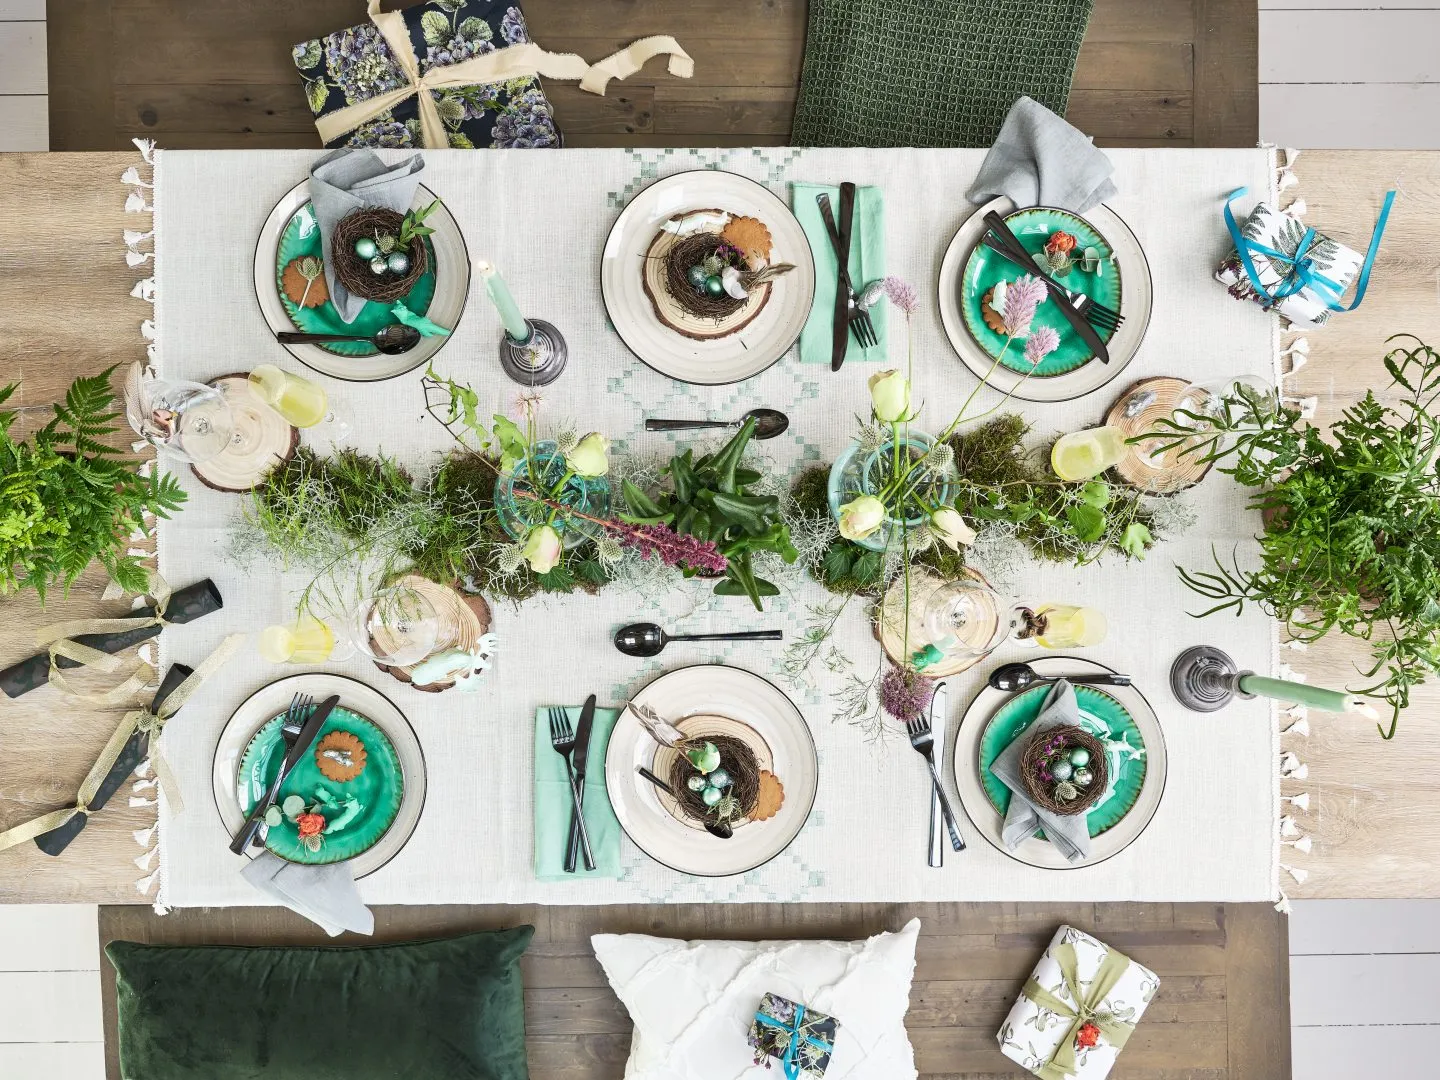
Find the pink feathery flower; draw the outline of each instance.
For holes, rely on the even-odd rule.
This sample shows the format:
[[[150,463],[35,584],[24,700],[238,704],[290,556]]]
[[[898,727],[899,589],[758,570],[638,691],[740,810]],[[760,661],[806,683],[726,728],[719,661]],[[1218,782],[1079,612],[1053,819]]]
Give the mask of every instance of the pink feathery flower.
[[[1032,331],[1026,341],[1024,352],[1025,358],[1032,366],[1037,365],[1040,361],[1058,348],[1060,343],[1058,332],[1052,328],[1043,326]]]
[[[921,715],[929,706],[934,695],[935,681],[908,669],[890,667],[882,678],[879,695],[881,704],[885,711],[902,722],[907,722]]]
[[[891,303],[908,317],[918,309],[918,295],[914,287],[902,279],[893,275],[885,277],[882,283],[887,296]]]
[[[728,561],[714,542],[687,535],[682,535],[661,524],[636,526],[618,522],[606,523],[621,543],[638,550],[643,558],[649,558],[652,554],[668,565],[723,575],[728,567]]]
[[[1007,334],[1013,337],[1027,335],[1039,304],[1045,299],[1047,291],[1044,283],[1033,275],[1025,274],[1009,284],[1004,293],[1003,309],[1001,313]]]

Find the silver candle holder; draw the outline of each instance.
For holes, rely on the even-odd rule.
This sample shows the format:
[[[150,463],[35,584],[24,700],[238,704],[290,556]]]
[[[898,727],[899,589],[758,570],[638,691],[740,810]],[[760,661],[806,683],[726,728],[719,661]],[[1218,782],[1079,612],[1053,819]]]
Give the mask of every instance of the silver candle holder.
[[[503,331],[499,345],[499,356],[501,367],[512,380],[525,386],[542,386],[553,382],[564,371],[568,357],[568,349],[564,337],[552,323],[538,319],[525,319],[530,334],[526,340],[518,341]]]

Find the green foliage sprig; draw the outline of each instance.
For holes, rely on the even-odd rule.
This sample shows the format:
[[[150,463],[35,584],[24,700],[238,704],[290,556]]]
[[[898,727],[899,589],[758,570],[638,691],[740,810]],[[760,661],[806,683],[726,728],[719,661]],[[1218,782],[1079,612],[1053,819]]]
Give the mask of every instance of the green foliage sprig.
[[[32,587],[43,605],[49,588],[59,583],[65,591],[92,561],[99,561],[117,584],[130,593],[144,592],[150,577],[138,557],[125,554],[131,532],[142,527],[145,512],[166,518],[181,507],[187,497],[169,473],[140,476],[137,464],[105,441],[119,430],[110,383],[113,367],[95,376],[78,379],[70,386],[63,402],[54,406],[54,416],[27,441],[14,439],[10,431],[18,413],[0,410],[0,595]],[[19,386],[14,382],[0,390],[0,404],[5,404]]]

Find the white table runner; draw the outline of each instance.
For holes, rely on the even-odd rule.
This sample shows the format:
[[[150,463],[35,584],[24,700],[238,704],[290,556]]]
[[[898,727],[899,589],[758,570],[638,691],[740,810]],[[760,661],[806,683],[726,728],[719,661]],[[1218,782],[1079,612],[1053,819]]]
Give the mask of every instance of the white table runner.
[[[821,784],[812,817],[794,845],[767,866],[732,880],[692,880],[653,863],[625,840],[621,880],[542,884],[532,878],[532,720],[536,706],[598,697],[615,705],[662,670],[708,660],[738,664],[777,680],[778,650],[755,645],[713,649],[677,646],[650,662],[621,657],[609,642],[615,626],[643,617],[688,630],[781,626],[794,635],[824,592],[806,581],[771,602],[759,620],[743,602],[680,586],[661,604],[612,591],[497,609],[501,655],[479,696],[415,693],[359,662],[332,666],[377,686],[405,710],[425,747],[430,785],[424,816],[405,851],[361,886],[369,903],[1029,900],[1266,900],[1276,895],[1278,794],[1276,722],[1265,701],[1240,702],[1216,716],[1187,713],[1168,692],[1167,669],[1181,648],[1204,641],[1222,646],[1247,667],[1273,667],[1274,628],[1260,612],[1196,622],[1201,600],[1180,585],[1173,565],[1200,566],[1253,535],[1259,525],[1234,483],[1217,474],[1189,495],[1199,525],[1154,550],[1143,565],[1039,566],[1025,574],[1025,598],[1095,604],[1108,614],[1110,636],[1089,655],[1133,675],[1158,712],[1170,751],[1167,791],[1151,827],[1121,855],[1094,867],[1046,873],[997,853],[962,819],[970,849],[936,871],[925,866],[929,790],[921,759],[896,737],[875,746],[858,730],[831,722],[837,678],[816,671],[813,686],[793,691],[819,746]],[[658,175],[718,166],[761,180],[787,199],[786,180],[879,184],[885,192],[889,269],[920,289],[915,371],[924,427],[939,428],[974,384],[944,336],[934,299],[943,248],[971,208],[963,196],[983,157],[981,150],[428,151],[424,182],[448,203],[475,258],[487,258],[503,270],[525,312],[554,321],[569,339],[570,368],[545,394],[548,418],[606,432],[623,447],[667,454],[676,437],[641,432],[643,416],[734,415],[761,403],[788,411],[791,430],[761,447],[779,470],[832,459],[849,440],[874,365],[850,364],[839,373],[800,364],[794,352],[760,378],[710,389],[673,383],[633,360],[608,324],[597,285],[600,248],[618,209]],[[1266,150],[1115,150],[1118,211],[1145,245],[1154,277],[1155,311],[1140,355],[1112,386],[1077,403],[1015,405],[1041,434],[1093,425],[1131,380],[1162,373],[1209,380],[1238,373],[1273,376],[1277,334],[1272,317],[1229,298],[1210,276],[1228,243],[1219,217],[1223,196],[1239,186],[1273,192],[1271,155]],[[156,166],[157,340],[162,374],[202,380],[267,361],[301,370],[268,334],[250,284],[255,236],[277,199],[308,172],[309,151],[164,152]],[[179,906],[258,904],[262,899],[241,880],[209,791],[215,739],[236,704],[262,684],[290,673],[245,650],[166,728],[166,753],[180,780],[187,809],[179,816],[162,807],[162,901]],[[224,635],[284,621],[306,576],[239,568],[227,559],[230,529],[243,500],[207,489],[182,469],[190,503],[158,532],[161,570],[176,587],[210,575],[226,598],[224,612],[164,635],[166,661],[199,662]],[[419,373],[368,386],[324,380],[335,407],[350,418],[352,445],[421,464],[447,448],[448,435],[424,413]],[[518,390],[497,369],[498,318],[473,279],[467,311],[437,367],[478,389],[484,410],[505,411]],[[835,638],[861,671],[873,670],[876,646],[856,609]],[[950,681],[957,716],[979,683],[972,674]],[[891,363],[904,363],[905,323],[891,319]]]

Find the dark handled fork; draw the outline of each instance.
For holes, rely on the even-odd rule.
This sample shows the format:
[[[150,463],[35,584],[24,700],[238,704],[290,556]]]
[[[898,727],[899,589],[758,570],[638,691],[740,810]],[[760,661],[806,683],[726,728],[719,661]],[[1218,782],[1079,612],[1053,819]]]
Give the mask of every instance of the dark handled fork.
[[[868,311],[859,307],[856,301],[856,293],[848,273],[848,267],[842,265],[839,269],[839,281],[849,293],[849,323],[851,331],[862,348],[878,347],[878,337]],[[816,199],[830,239],[838,258],[840,254],[840,243],[838,229],[827,192],[817,194]]]
[[[251,843],[262,843],[267,828],[263,822],[263,816],[274,801],[286,777],[282,763],[298,738],[313,705],[313,696],[296,692],[282,722],[281,734],[284,750],[281,757],[282,766],[267,793],[254,804],[245,824],[232,841],[231,850],[240,855]]]
[[[1057,282],[1049,281],[1052,287],[1060,288],[1066,295],[1077,312],[1096,328],[1111,331],[1117,330],[1124,323],[1124,316],[1084,293],[1072,293]],[[982,242],[1014,265],[1034,275],[1038,270],[1032,258],[1023,259],[1002,240],[995,237],[993,233],[987,232],[984,236]],[[1043,272],[1038,275],[1044,278]]]
[[[576,737],[567,712],[563,707],[549,707],[548,712],[552,746],[564,760],[571,790],[574,818],[578,825],[581,851],[586,869],[592,871],[596,868],[584,816],[581,809],[582,801],[573,764],[572,756],[576,743]],[[565,869],[568,874],[576,871],[575,856],[573,850],[567,853]]]
[[[957,852],[965,850],[965,845],[960,835],[954,812],[944,788],[936,763],[934,753],[934,743],[930,721],[923,712],[907,722],[907,730],[912,747],[924,757],[930,772],[934,789],[938,796],[952,847]]]

